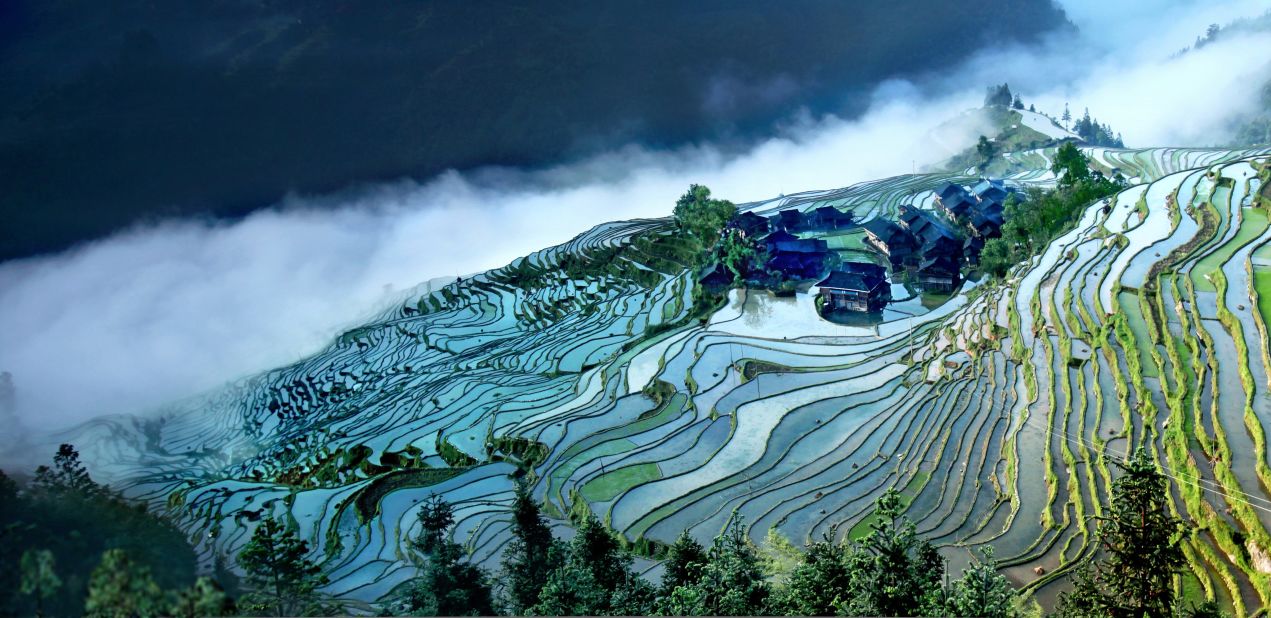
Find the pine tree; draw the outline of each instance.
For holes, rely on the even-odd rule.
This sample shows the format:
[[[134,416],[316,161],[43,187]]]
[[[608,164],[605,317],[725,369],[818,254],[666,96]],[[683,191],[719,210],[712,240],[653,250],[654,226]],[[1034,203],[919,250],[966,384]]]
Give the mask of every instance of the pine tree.
[[[28,550],[22,554],[19,567],[20,571],[19,593],[33,598],[36,608],[36,616],[43,616],[43,604],[45,600],[53,596],[62,586],[61,580],[56,573],[54,554],[48,550]]]
[[[465,553],[460,545],[443,537],[436,544],[422,575],[413,585],[408,597],[409,609],[412,615],[441,616],[477,616],[494,614],[491,588],[486,575],[481,569],[465,560]]]
[[[54,458],[54,462],[52,467],[42,465],[36,468],[34,482],[36,489],[51,493],[75,492],[85,496],[92,496],[102,493],[103,489],[92,480],[77,451],[71,444],[61,444]]]
[[[234,602],[224,591],[216,581],[208,577],[199,577],[192,586],[178,592],[168,611],[170,615],[182,618],[214,617],[234,615],[236,609]]]
[[[88,597],[85,604],[85,612],[87,616],[107,618],[127,618],[157,616],[164,614],[166,607],[163,593],[151,575],[149,568],[132,562],[122,549],[111,549],[103,553],[101,562],[91,573],[88,586]]]
[[[1012,105],[1013,109],[1018,110],[1023,110],[1024,106],[1022,100],[1017,93],[1014,97]]]
[[[538,602],[529,610],[536,615],[589,615],[644,614],[652,610],[653,588],[631,570],[632,557],[620,547],[617,540],[591,513],[577,529],[575,536],[569,544],[563,564],[552,572],[542,590]]]
[[[758,565],[759,557],[746,535],[742,518],[734,513],[722,532],[715,538],[697,580],[685,586],[678,586],[670,596],[661,600],[660,612],[669,615],[727,616],[765,615],[769,610],[769,603],[772,592],[766,580],[766,575]]]
[[[1064,128],[1069,128],[1072,117],[1069,108],[1068,103],[1065,103],[1064,111],[1061,117],[1061,121]]]
[[[1169,513],[1165,480],[1145,450],[1140,447],[1126,463],[1118,464],[1124,472],[1112,485],[1112,502],[1105,517],[1101,517],[1097,536],[1107,558],[1075,574],[1073,590],[1060,596],[1058,615],[1063,616],[1170,616],[1175,611],[1173,578],[1186,562],[1177,541],[1182,531],[1182,522]]]
[[[512,511],[513,518],[512,537],[504,553],[501,566],[505,583],[505,596],[503,603],[511,614],[520,614],[538,602],[540,593],[547,581],[549,575],[558,565],[558,552],[552,550],[556,543],[548,526],[531,494],[529,487],[523,482],[518,481]]]
[[[683,530],[669,548],[664,563],[664,571],[662,581],[661,594],[667,596],[677,587],[686,585],[698,578],[701,569],[706,560],[706,554],[703,546],[690,536]]]
[[[841,608],[851,615],[913,616],[935,613],[943,605],[941,579],[944,572],[944,560],[931,543],[918,537],[913,523],[903,516],[899,493],[889,489],[876,502],[875,515],[878,521],[872,524],[870,532],[856,550],[849,554],[849,568],[851,572],[850,596]]]
[[[1028,108],[1029,111],[1035,113],[1036,111],[1034,104],[1030,104]]]
[[[238,564],[245,572],[245,581],[253,590],[243,597],[243,607],[255,611],[263,611],[278,615],[295,615],[317,611],[319,604],[316,589],[328,582],[319,567],[307,558],[308,546],[291,528],[271,517],[262,521],[256,528],[250,540],[238,556]]]
[[[846,545],[834,543],[829,537],[811,544],[806,549],[803,560],[792,572],[785,588],[780,608],[788,615],[819,616],[835,615],[838,607],[848,604],[852,579]]]
[[[437,495],[433,495],[424,504],[419,519],[422,530],[414,543],[417,548],[426,553],[431,553],[439,547],[445,537],[446,532],[454,522],[453,510],[450,504]]]
[[[975,564],[964,570],[962,577],[951,584],[947,601],[948,614],[960,616],[978,616],[986,618],[1010,618],[1016,615],[1014,608],[1014,591],[1004,576],[997,572],[997,565],[991,546],[986,546],[981,553],[981,559]]]

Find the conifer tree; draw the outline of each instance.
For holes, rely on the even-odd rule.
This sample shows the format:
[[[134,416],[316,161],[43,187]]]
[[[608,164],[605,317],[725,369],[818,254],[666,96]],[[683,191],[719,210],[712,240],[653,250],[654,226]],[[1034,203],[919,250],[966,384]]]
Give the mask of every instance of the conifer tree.
[[[514,614],[521,614],[538,602],[540,593],[547,581],[549,575],[558,565],[558,552],[552,550],[556,543],[548,526],[526,483],[518,481],[512,509],[512,539],[505,550],[501,564],[505,583],[504,601],[505,609]]]
[[[742,518],[734,513],[722,532],[716,536],[695,582],[674,589],[669,597],[661,599],[660,612],[667,615],[730,616],[763,615],[769,612],[771,589],[766,580],[766,575],[759,566],[759,557],[746,535]]]
[[[253,590],[243,597],[243,607],[250,610],[267,612],[276,615],[296,615],[321,611],[316,589],[328,582],[320,567],[307,558],[309,550],[307,542],[301,540],[294,529],[269,516],[257,526],[250,540],[238,556],[238,565],[245,570],[245,581]]]
[[[166,609],[165,599],[162,591],[154,580],[148,567],[135,564],[121,549],[110,549],[103,553],[101,562],[91,573],[88,586],[88,597],[85,603],[86,616],[106,618],[127,618],[157,616],[162,615]]]
[[[1004,576],[997,572],[997,563],[990,545],[981,550],[981,559],[970,567],[964,570],[962,577],[951,583],[947,601],[947,610],[950,615],[963,616],[977,616],[987,618],[1009,618],[1015,615],[1014,606],[1014,591]]]
[[[835,543],[829,537],[807,546],[803,560],[792,572],[785,588],[780,608],[788,615],[817,616],[834,615],[840,606],[847,605],[852,576],[849,566],[848,550],[844,544]]]
[[[1069,128],[1072,117],[1069,108],[1068,103],[1065,103],[1064,109],[1063,113],[1061,117],[1061,121],[1064,128]]]
[[[36,468],[34,482],[34,486],[40,490],[53,493],[75,492],[85,496],[91,496],[103,492],[102,488],[92,480],[78,453],[72,444],[60,444],[58,451],[55,455],[52,467],[43,465]]]
[[[841,607],[848,615],[913,616],[935,613],[943,605],[941,579],[944,573],[944,560],[931,543],[918,537],[913,523],[903,516],[900,495],[894,490],[888,490],[877,500],[875,514],[878,521],[872,524],[870,532],[856,550],[848,554],[851,580],[849,597]]]
[[[48,550],[25,551],[20,558],[20,576],[19,593],[33,598],[36,608],[36,616],[43,616],[43,605],[45,600],[53,596],[62,586],[61,580],[56,573],[54,554]]]
[[[690,536],[683,530],[668,550],[664,564],[664,569],[660,594],[667,597],[677,587],[686,585],[696,580],[703,565],[706,561],[706,554],[703,546]]]
[[[437,542],[428,558],[428,562],[420,578],[416,581],[409,594],[409,608],[412,614],[430,616],[471,616],[490,615],[494,613],[491,588],[486,575],[479,567],[468,562],[462,546],[448,539],[443,538]]]
[[[1146,450],[1139,448],[1121,467],[1124,473],[1113,482],[1111,504],[1096,533],[1107,558],[1076,573],[1072,591],[1061,594],[1058,615],[1063,616],[1139,616],[1166,617],[1175,612],[1173,578],[1186,562],[1177,541],[1182,531],[1182,522],[1169,513],[1165,478],[1158,470]]]
[[[653,588],[631,569],[632,557],[619,546],[617,539],[590,513],[578,528],[568,547],[563,563],[550,574],[537,603],[529,610],[535,615],[620,615],[647,614],[652,610]]]
[[[199,577],[191,587],[179,591],[169,608],[170,615],[182,618],[191,618],[229,616],[234,614],[236,610],[235,604],[216,581],[208,577]]]
[[[437,549],[445,537],[446,532],[454,524],[453,510],[451,506],[440,497],[434,494],[424,504],[419,519],[422,530],[414,543],[422,552],[431,553]]]

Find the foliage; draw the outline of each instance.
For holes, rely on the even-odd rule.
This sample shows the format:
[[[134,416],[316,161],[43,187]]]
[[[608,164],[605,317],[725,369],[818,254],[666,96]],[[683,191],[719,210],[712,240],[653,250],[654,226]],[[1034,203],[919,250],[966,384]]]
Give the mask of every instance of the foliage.
[[[590,512],[578,528],[567,548],[558,548],[557,553],[564,553],[560,565],[550,573],[537,602],[529,611],[536,615],[638,615],[651,613],[654,589],[631,569],[632,556],[621,548],[617,540]]]
[[[846,603],[853,579],[853,572],[849,564],[848,545],[835,543],[828,537],[807,546],[802,562],[796,566],[788,579],[779,603],[782,613],[789,615],[818,616],[833,615]]]
[[[995,105],[1005,107],[1010,107],[1015,99],[1010,90],[1008,84],[1004,83],[1003,84],[991,86],[987,89],[984,104],[986,107]]]
[[[242,605],[245,609],[277,615],[296,615],[317,613],[323,610],[318,604],[316,589],[327,582],[319,567],[306,557],[309,551],[308,545],[292,528],[272,517],[267,517],[256,527],[250,540],[237,557],[238,565],[244,570],[246,582],[253,590],[242,598]]]
[[[1065,143],[1057,151],[1052,169],[1059,177],[1058,188],[1050,191],[1029,189],[1025,199],[1014,193],[1007,197],[1003,211],[1005,222],[1001,229],[1001,237],[987,240],[980,256],[980,267],[983,271],[998,277],[1004,276],[1010,268],[1043,251],[1051,241],[1075,223],[1090,204],[1113,194],[1123,188],[1119,182],[1107,179],[1099,173],[1090,171],[1088,159],[1072,143]]]
[[[32,597],[36,606],[35,613],[38,617],[43,615],[43,602],[59,590],[62,583],[55,571],[55,561],[53,553],[48,550],[35,550],[23,552],[20,562],[21,579],[19,587],[20,594]]]
[[[996,149],[993,143],[985,136],[981,135],[978,140],[976,147],[976,152],[982,160],[980,167],[986,167],[988,163],[996,153]]]
[[[734,282],[738,281],[757,269],[756,260],[763,250],[762,245],[757,238],[748,237],[744,232],[735,228],[728,228],[723,231],[715,248],[717,258],[734,276]]]
[[[713,247],[723,227],[736,213],[736,205],[726,200],[712,199],[710,189],[702,185],[693,184],[686,193],[679,198],[674,208],[674,217],[681,230],[696,240],[705,248]]]
[[[447,531],[454,523],[453,509],[450,504],[437,495],[433,495],[427,500],[422,508],[420,516],[421,533],[414,542],[415,546],[425,553],[434,552],[441,544]]]
[[[1184,564],[1184,557],[1177,542],[1182,532],[1182,522],[1170,514],[1165,480],[1145,450],[1140,448],[1122,467],[1124,473],[1113,482],[1110,507],[1097,532],[1100,544],[1107,557],[1092,566],[1088,565],[1074,575],[1074,589],[1060,596],[1058,615],[1062,617],[1097,616],[1171,616],[1175,610],[1173,578]]]
[[[664,563],[664,569],[661,588],[659,592],[663,596],[668,596],[678,587],[688,585],[698,579],[701,569],[707,558],[706,553],[702,545],[688,535],[687,531],[682,531],[668,549]]]
[[[236,612],[236,607],[233,601],[213,578],[205,577],[199,577],[192,586],[177,592],[169,608],[170,615],[182,618],[229,616]]]
[[[0,574],[0,615],[34,615],[38,610],[50,615],[82,615],[89,581],[106,550],[122,549],[135,565],[148,568],[155,582],[163,589],[175,589],[189,586],[195,579],[196,556],[185,535],[162,518],[147,511],[143,506],[131,503],[93,481],[72,445],[61,445],[52,466],[40,466],[33,482],[20,484],[0,472]],[[62,584],[58,592],[39,601],[34,596],[21,594],[22,580],[21,556],[29,552],[33,555],[45,550],[52,555],[51,565]]]
[[[726,616],[762,615],[769,613],[768,606],[772,591],[760,566],[757,552],[745,535],[742,519],[734,513],[722,533],[717,535],[696,578],[685,585],[677,586],[670,595],[659,600],[659,612],[667,615]]]
[[[944,561],[930,542],[918,537],[913,523],[903,516],[900,495],[894,490],[888,490],[877,500],[875,515],[877,520],[857,550],[849,553],[848,562],[851,572],[850,593],[840,607],[849,616],[911,616],[939,614],[942,607],[941,577],[944,571]]]
[[[167,608],[163,592],[153,578],[148,567],[134,563],[122,549],[111,549],[103,553],[100,564],[92,572],[88,587],[88,597],[85,603],[86,616],[121,618],[156,616],[162,615]]]
[[[1114,135],[1111,127],[1106,124],[1101,124],[1090,116],[1089,110],[1086,109],[1083,117],[1074,124],[1072,131],[1090,145],[1119,148],[1124,148],[1124,144],[1119,133]]]
[[[505,608],[512,614],[521,614],[536,603],[549,575],[555,568],[559,552],[553,550],[556,543],[546,522],[526,483],[517,482],[512,510],[513,521],[511,533],[513,537],[504,553],[501,566],[503,571]]]
[[[987,618],[1008,618],[1014,614],[1015,593],[1005,578],[997,572],[998,567],[991,546],[986,546],[981,553],[981,560],[963,571],[963,576],[950,585],[946,601],[947,610],[950,615],[967,616],[979,616]]]
[[[478,567],[464,560],[465,553],[460,545],[448,539],[443,539],[436,544],[421,575],[414,583],[408,595],[408,609],[412,615],[447,616],[493,615],[493,598],[487,575]]]

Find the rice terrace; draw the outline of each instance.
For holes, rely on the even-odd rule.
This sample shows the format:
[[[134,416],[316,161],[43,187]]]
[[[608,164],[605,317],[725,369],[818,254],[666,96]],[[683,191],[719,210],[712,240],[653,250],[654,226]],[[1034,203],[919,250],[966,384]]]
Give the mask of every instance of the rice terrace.
[[[1095,167],[1124,175],[1128,187],[1084,209],[1076,225],[999,283],[968,282],[933,308],[916,299],[890,304],[876,324],[842,325],[818,317],[807,295],[733,289],[720,307],[695,314],[695,278],[668,218],[614,222],[480,275],[443,285],[344,335],[319,355],[167,409],[158,419],[109,418],[91,422],[71,435],[93,467],[135,496],[178,513],[181,528],[197,534],[203,560],[236,554],[261,516],[285,516],[320,554],[331,594],[373,603],[413,576],[409,540],[418,534],[418,510],[434,494],[455,506],[454,537],[480,562],[495,565],[506,541],[515,472],[520,468],[558,527],[573,513],[591,512],[647,556],[685,530],[708,539],[737,511],[758,543],[773,529],[794,542],[864,534],[873,502],[888,488],[898,489],[918,530],[944,548],[954,572],[981,544],[992,543],[1005,574],[1043,596],[1095,547],[1087,517],[1105,505],[1113,473],[1101,455],[1123,457],[1131,444],[1145,444],[1170,480],[1171,510],[1195,523],[1186,536],[1184,591],[1213,595],[1240,614],[1271,601],[1271,502],[1261,496],[1271,481],[1264,422],[1271,417],[1268,322],[1271,317],[1271,254],[1266,150],[1083,148]],[[747,204],[741,210],[761,215],[831,206],[864,220],[895,215],[902,204],[933,210],[937,188],[948,183],[975,184],[976,176],[938,173],[909,175]],[[1012,153],[1007,185],[1024,188],[1053,186],[1053,147]]]
[[[730,0],[535,3],[521,0],[383,3],[214,0],[186,3],[14,0],[0,6],[0,179],[0,616],[121,618],[259,616],[978,616],[986,618],[1267,618],[1271,613],[1271,16],[1265,0],[1004,0],[873,2]]]

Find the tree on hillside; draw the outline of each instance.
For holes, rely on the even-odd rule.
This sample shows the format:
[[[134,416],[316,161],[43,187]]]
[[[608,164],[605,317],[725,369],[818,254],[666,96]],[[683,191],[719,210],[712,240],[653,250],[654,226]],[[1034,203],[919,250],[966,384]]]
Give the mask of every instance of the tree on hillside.
[[[1056,152],[1054,160],[1050,169],[1058,178],[1059,187],[1071,187],[1091,179],[1091,174],[1087,157],[1071,142],[1065,142]]]
[[[1162,617],[1171,616],[1175,609],[1173,578],[1186,562],[1177,541],[1183,532],[1182,521],[1169,513],[1165,479],[1145,450],[1140,447],[1121,467],[1124,473],[1113,482],[1111,503],[1106,516],[1099,518],[1098,540],[1107,557],[1075,575],[1073,590],[1060,595],[1058,615],[1062,617],[1091,616],[1145,616]]]
[[[35,616],[43,616],[43,605],[46,599],[54,595],[62,586],[61,579],[56,575],[54,554],[47,550],[25,551],[20,558],[20,576],[19,593],[31,597],[35,604]]]
[[[245,572],[245,581],[253,590],[242,598],[242,606],[246,609],[288,616],[321,611],[316,589],[328,582],[320,567],[306,557],[309,551],[307,542],[300,539],[297,532],[273,517],[267,517],[256,528],[250,540],[238,556],[238,564]]]
[[[674,217],[680,228],[707,248],[711,247],[718,240],[720,232],[724,226],[736,213],[736,207],[731,201],[712,199],[710,190],[702,185],[693,184],[677,201],[674,210]]]
[[[105,490],[92,480],[77,451],[72,444],[60,444],[52,466],[40,465],[35,472],[34,485],[37,490],[53,493],[75,492],[85,495],[95,495]]]
[[[802,562],[793,570],[780,597],[779,604],[781,611],[788,615],[817,616],[835,615],[840,607],[847,604],[851,589],[853,573],[849,565],[849,547],[845,544],[835,543],[829,537],[807,546]]]
[[[199,577],[191,587],[178,591],[169,609],[170,615],[182,618],[214,617],[235,615],[236,607],[233,601],[215,580],[208,577]]]
[[[1009,618],[1015,615],[1014,604],[1015,592],[1005,577],[998,572],[998,563],[994,557],[991,546],[986,546],[981,552],[980,560],[963,571],[961,578],[950,584],[945,607],[950,615],[965,616],[978,616],[986,618]]]
[[[904,516],[899,492],[888,490],[876,502],[875,523],[871,524],[871,531],[861,543],[859,550],[850,554],[851,595],[841,609],[854,616],[913,616],[939,614],[943,607],[941,578],[944,572],[944,560],[930,542],[917,536],[914,524]]]
[[[426,530],[420,536],[429,540],[417,543],[417,547],[429,546],[427,563],[421,575],[411,587],[407,600],[409,612],[416,615],[449,616],[490,615],[494,613],[491,587],[484,571],[466,560],[466,554],[461,546],[447,538],[454,519],[451,505],[435,495],[428,503],[421,514],[421,522]]]
[[[122,549],[111,549],[103,553],[99,566],[92,572],[88,586],[88,597],[85,603],[86,616],[109,618],[124,618],[158,616],[163,615],[167,609],[163,592],[154,580],[148,567],[134,563]]]
[[[985,168],[996,153],[996,146],[985,135],[980,135],[976,148],[977,153],[981,159],[980,169]]]
[[[643,615],[651,613],[654,594],[653,588],[631,569],[632,556],[621,548],[617,540],[591,513],[578,527],[575,536],[569,543],[561,564],[551,572],[536,604],[530,608],[530,613],[537,615]]]
[[[746,236],[742,231],[735,228],[728,228],[723,231],[717,250],[718,260],[734,275],[734,282],[741,280],[749,272],[754,268],[755,259],[762,249],[757,239]]]
[[[1012,108],[1016,110],[1023,110],[1024,106],[1022,100],[1018,94],[1016,94],[1012,104]]]
[[[986,107],[991,106],[997,106],[1009,108],[1012,104],[1015,98],[1010,91],[1008,84],[1004,83],[1000,85],[991,86],[987,89],[984,104]]]
[[[501,564],[505,586],[503,603],[511,614],[521,614],[536,603],[549,575],[556,567],[558,552],[552,550],[556,543],[546,522],[526,483],[522,481],[517,483],[512,511],[512,539],[505,550]]]
[[[667,615],[725,616],[766,615],[769,611],[769,602],[772,591],[759,564],[759,557],[746,535],[742,518],[734,513],[721,533],[717,535],[696,578],[686,585],[677,586],[670,595],[659,600],[659,612]]]
[[[664,569],[661,588],[658,593],[662,596],[667,596],[677,587],[686,585],[696,580],[703,565],[706,561],[706,553],[702,545],[688,535],[687,531],[682,531],[667,551],[666,557],[663,563]]]
[[[421,510],[419,519],[422,530],[414,542],[415,546],[425,553],[433,552],[442,542],[447,531],[454,524],[453,510],[451,506],[439,496],[433,494],[425,503]]]
[[[1069,108],[1067,101],[1065,104],[1063,113],[1061,117],[1062,125],[1065,128],[1069,128],[1072,117]]]

